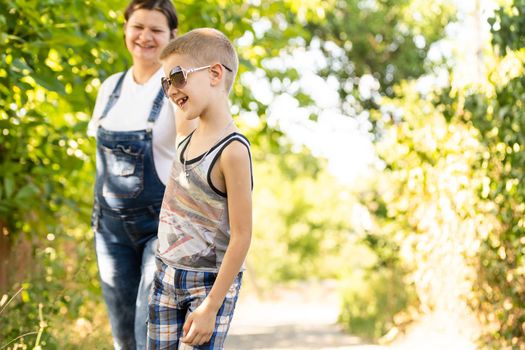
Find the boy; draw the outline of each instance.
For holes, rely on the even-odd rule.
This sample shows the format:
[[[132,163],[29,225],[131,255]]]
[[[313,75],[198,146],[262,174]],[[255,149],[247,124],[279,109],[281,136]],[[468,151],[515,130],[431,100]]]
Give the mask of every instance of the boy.
[[[249,142],[236,128],[229,110],[229,95],[238,67],[238,58],[230,41],[219,31],[207,27],[193,30],[169,43],[161,54],[165,76],[162,80],[164,92],[177,108],[177,153],[162,204],[158,236],[157,268],[150,300],[150,316],[148,330],[148,349],[222,349],[232,317],[241,282],[243,265],[251,240],[252,210],[251,196],[252,174]]]

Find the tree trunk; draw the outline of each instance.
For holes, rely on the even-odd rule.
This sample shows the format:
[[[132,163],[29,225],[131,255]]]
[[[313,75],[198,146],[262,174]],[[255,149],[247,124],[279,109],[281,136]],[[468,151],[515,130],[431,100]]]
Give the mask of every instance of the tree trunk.
[[[6,293],[11,294],[14,283],[21,284],[31,270],[31,267],[34,261],[32,254],[32,246],[31,241],[27,239],[24,235],[19,235],[15,238],[8,230],[5,224],[0,221],[0,296]]]

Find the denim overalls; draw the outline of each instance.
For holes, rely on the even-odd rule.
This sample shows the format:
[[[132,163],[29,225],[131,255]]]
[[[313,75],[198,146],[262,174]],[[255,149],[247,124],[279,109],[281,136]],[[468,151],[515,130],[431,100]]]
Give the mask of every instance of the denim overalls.
[[[116,349],[146,349],[148,298],[155,268],[154,258],[157,242],[158,218],[165,188],[157,174],[153,158],[152,128],[160,113],[164,96],[161,88],[154,101],[148,120],[147,130],[129,131],[110,131],[99,126],[97,132],[97,143],[95,199],[92,224],[95,234],[95,244],[103,293],[108,309]],[[126,71],[118,81],[100,118],[104,118],[116,102],[119,97]]]

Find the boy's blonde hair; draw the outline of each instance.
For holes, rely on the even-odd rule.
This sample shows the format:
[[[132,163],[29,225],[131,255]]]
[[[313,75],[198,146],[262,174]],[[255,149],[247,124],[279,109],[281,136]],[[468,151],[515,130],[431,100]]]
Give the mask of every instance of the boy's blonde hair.
[[[170,41],[168,45],[161,51],[160,59],[163,60],[174,54],[186,55],[191,57],[198,65],[205,65],[219,63],[231,69],[231,72],[225,69],[224,79],[228,93],[230,92],[238,69],[238,57],[232,44],[226,36],[221,32],[212,28],[199,28],[190,31],[185,34]]]

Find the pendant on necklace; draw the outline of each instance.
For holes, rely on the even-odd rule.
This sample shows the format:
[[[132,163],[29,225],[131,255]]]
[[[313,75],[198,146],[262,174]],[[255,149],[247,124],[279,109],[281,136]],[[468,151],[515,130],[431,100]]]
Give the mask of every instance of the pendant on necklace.
[[[185,171],[186,179],[189,179],[189,172],[187,171]]]

